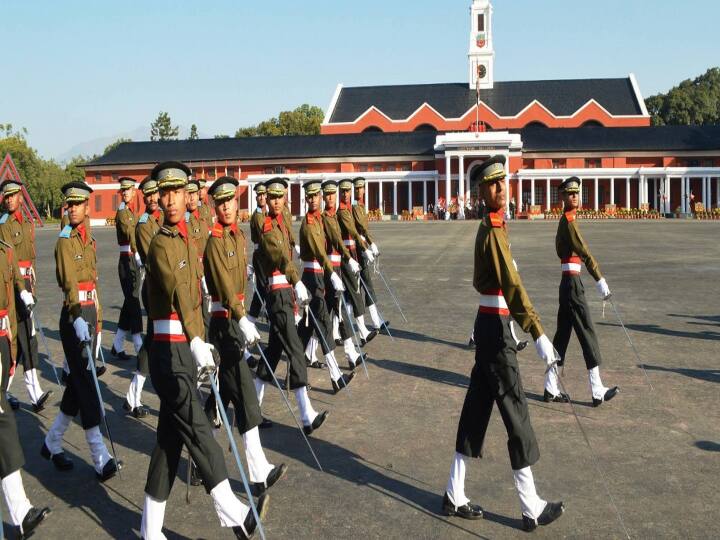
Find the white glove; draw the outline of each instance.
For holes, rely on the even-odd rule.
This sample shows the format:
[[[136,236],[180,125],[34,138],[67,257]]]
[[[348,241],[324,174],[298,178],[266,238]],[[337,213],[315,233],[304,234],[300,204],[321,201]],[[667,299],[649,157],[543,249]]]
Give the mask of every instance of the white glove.
[[[73,323],[74,330],[79,341],[84,342],[90,341],[89,327],[86,321],[81,317],[77,317]]]
[[[260,335],[254,323],[249,320],[245,315],[239,321],[239,326],[248,346],[255,345],[260,339]]]
[[[247,275],[249,279],[253,279],[252,278],[254,274],[254,268],[252,265],[248,264],[247,267]]]
[[[207,285],[205,277],[203,276],[201,279],[201,285],[203,294],[206,296],[209,294]]]
[[[96,336],[95,345],[95,356],[97,359],[100,355],[102,343],[101,338],[101,332],[98,332]]]
[[[363,257],[365,258],[368,263],[373,263],[375,259],[374,255],[370,249],[367,249],[362,252]]]
[[[359,274],[361,270],[360,266],[356,260],[351,258],[349,261],[349,265],[351,270],[353,274]]]
[[[303,311],[299,311],[299,312],[294,314],[294,323],[296,327],[302,320],[303,318]]]
[[[309,303],[310,301],[310,297],[308,292],[302,281],[298,281],[294,287],[297,301],[301,307]]]
[[[611,292],[606,282],[605,277],[596,282],[596,288],[602,299],[605,299],[611,296]]]
[[[341,292],[345,290],[345,287],[342,280],[338,274],[334,272],[333,272],[330,279],[331,283],[336,292]]]
[[[140,256],[138,252],[135,252],[134,257],[138,268],[142,268],[143,266],[143,264]]]
[[[512,261],[512,262],[516,271],[518,270],[518,267],[516,262],[513,258]]]
[[[21,290],[20,297],[26,306],[27,308],[31,308],[34,304],[35,303],[34,299],[32,295],[29,291],[25,290]]]
[[[299,245],[296,244],[294,247],[295,251],[298,256],[300,256],[300,249]]]
[[[535,342],[536,350],[539,357],[546,362],[547,365],[549,366],[557,360],[555,350],[553,344],[545,334],[542,334]]]
[[[373,242],[370,246],[370,249],[375,257],[379,256],[379,249],[377,245]]]
[[[191,340],[190,346],[192,355],[199,369],[208,368],[214,368],[215,366],[212,351],[214,347],[210,344],[205,342],[200,337],[196,337]]]

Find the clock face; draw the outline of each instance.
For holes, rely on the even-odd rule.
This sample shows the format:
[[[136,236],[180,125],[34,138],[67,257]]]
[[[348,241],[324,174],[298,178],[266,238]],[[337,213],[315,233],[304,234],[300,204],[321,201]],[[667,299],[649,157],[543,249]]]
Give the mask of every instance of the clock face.
[[[477,71],[478,73],[478,77],[479,79],[483,79],[485,78],[487,74],[487,70],[486,66],[481,64],[482,65],[478,65]]]

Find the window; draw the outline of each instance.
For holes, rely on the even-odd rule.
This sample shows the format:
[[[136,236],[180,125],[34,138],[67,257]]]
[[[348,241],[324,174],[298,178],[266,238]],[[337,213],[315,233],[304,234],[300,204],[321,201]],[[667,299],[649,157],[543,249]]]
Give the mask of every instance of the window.
[[[585,161],[585,168],[600,168],[601,166],[601,160],[598,158],[586,158]]]
[[[368,172],[368,165],[366,164],[363,164],[359,165],[359,172]]]
[[[95,174],[95,181],[97,182],[101,182],[102,180],[102,176],[99,172]]]
[[[94,193],[95,207],[95,212],[101,212],[102,208],[102,198],[100,194],[96,193],[95,195]]]
[[[697,160],[688,160],[687,163],[687,167],[698,167],[699,165],[699,161]]]
[[[403,172],[404,171],[407,172],[407,171],[411,171],[411,165],[409,164],[403,164],[401,168]]]
[[[545,204],[545,190],[539,189],[538,189],[536,185],[535,196],[535,204],[537,205],[541,205],[541,206]]]
[[[559,195],[558,191],[555,187],[551,186],[551,192],[550,190],[551,196],[551,205],[555,205],[559,203]]]
[[[702,166],[705,167],[713,167],[713,160],[711,159],[704,159],[702,163]]]
[[[584,183],[581,187],[581,191],[582,203],[583,205],[587,205],[589,200],[589,189]]]
[[[113,209],[115,209],[119,206],[120,200],[120,195],[116,193],[116,194],[113,195],[112,204]]]
[[[234,177],[236,177],[237,171],[238,170],[234,167],[228,167],[227,170],[227,176]]]
[[[565,168],[565,163],[566,163],[564,159],[552,159],[552,168],[554,169],[558,169]]]
[[[210,169],[212,170],[208,170],[206,174],[206,178],[210,179],[214,179],[216,175],[215,173],[215,169]]]
[[[478,14],[478,30],[479,32],[483,32],[485,30],[484,19],[484,14]]]
[[[119,178],[119,175],[116,173],[112,173],[111,178],[113,183],[117,183]]]
[[[303,174],[307,174],[308,170],[308,168],[306,167],[299,167],[298,169],[298,173]]]
[[[286,172],[286,168],[283,166],[275,166],[274,171],[275,174],[285,174]]]
[[[264,174],[269,175],[269,174],[273,174],[273,169],[274,168],[268,167],[264,169]]]
[[[392,164],[386,166],[386,171],[389,172],[393,172],[399,170],[399,169],[396,165]]]
[[[373,171],[376,172],[382,172],[382,166],[380,165],[374,165],[373,167]]]

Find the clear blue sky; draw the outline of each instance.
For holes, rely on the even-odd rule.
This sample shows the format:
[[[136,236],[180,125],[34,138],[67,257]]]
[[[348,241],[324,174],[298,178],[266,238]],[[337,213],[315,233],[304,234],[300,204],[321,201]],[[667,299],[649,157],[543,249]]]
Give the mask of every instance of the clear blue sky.
[[[227,0],[201,2],[124,0],[120,2],[32,0],[2,3],[4,79],[0,93],[0,121],[28,128],[30,143],[46,157],[58,156],[77,143],[148,126],[160,110],[168,110],[174,122],[186,126],[195,123],[204,134],[233,133],[236,129],[306,102],[326,108],[337,83],[356,85],[465,81],[470,0],[253,1]],[[581,0],[495,0],[494,34],[496,51],[496,80],[559,78],[616,77],[635,72],[644,96],[667,89],[720,63],[720,45],[717,37],[720,3],[715,0],[609,0],[601,2]]]

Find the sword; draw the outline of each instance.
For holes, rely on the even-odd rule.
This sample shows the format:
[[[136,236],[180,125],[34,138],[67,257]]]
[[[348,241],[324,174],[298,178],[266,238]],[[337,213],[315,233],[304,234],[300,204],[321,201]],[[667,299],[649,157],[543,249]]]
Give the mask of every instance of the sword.
[[[258,342],[254,344],[266,366],[283,398],[287,407],[303,437],[320,471],[324,473],[324,471],[305,433],[301,424],[298,420],[294,412],[286,395],[282,389],[263,351]]]
[[[232,432],[232,428],[228,421],[224,405],[223,406],[218,388],[212,373],[209,376],[210,385],[214,394],[219,412],[220,412],[222,420],[225,425],[227,433],[236,462],[248,499],[252,511],[257,523],[261,538],[265,540],[265,533],[253,497],[240,457]]]
[[[187,461],[186,484],[186,504],[190,505],[190,492],[191,480],[192,458],[188,449],[187,454]]]
[[[387,289],[391,297],[399,311],[406,324],[408,322],[404,313],[395,294],[389,285],[383,273],[380,269],[379,264],[375,267],[375,271],[380,277]]]
[[[265,302],[261,295],[260,296],[253,274],[253,278],[252,280],[254,292],[258,297],[261,302],[261,305],[266,317],[269,322],[269,317]]]
[[[359,357],[362,363],[367,380],[369,376],[364,357],[364,356],[356,330],[352,321],[352,313],[349,306],[345,300],[342,292],[339,292],[338,295],[340,302],[344,309],[354,337],[356,347],[359,352],[360,356]]]
[[[371,300],[377,307],[377,303],[370,293],[368,288],[365,282],[359,274],[358,278],[366,293]],[[394,338],[390,332],[386,322],[382,314],[378,308],[378,314],[382,320],[382,324],[386,331],[393,341],[395,341]]]
[[[38,324],[34,311],[30,310],[33,326],[37,329],[40,334],[42,341],[46,351],[46,355],[45,362],[51,366],[54,375],[58,386],[62,387],[59,377],[57,373],[55,364],[53,363],[49,347],[42,326]]]
[[[318,322],[312,310],[308,305],[306,309],[312,320],[316,332],[321,339],[326,351],[327,350],[332,351],[328,345],[324,335]],[[344,378],[341,373],[340,380],[344,388],[348,389],[349,393],[349,388],[345,382]],[[327,370],[330,371],[329,365]]]
[[[628,340],[635,355],[637,361],[642,371],[647,383],[652,391],[654,391],[654,388],[650,380],[636,348],[626,328],[614,302],[612,299],[612,295],[610,295],[603,300],[609,301],[622,328]]]

